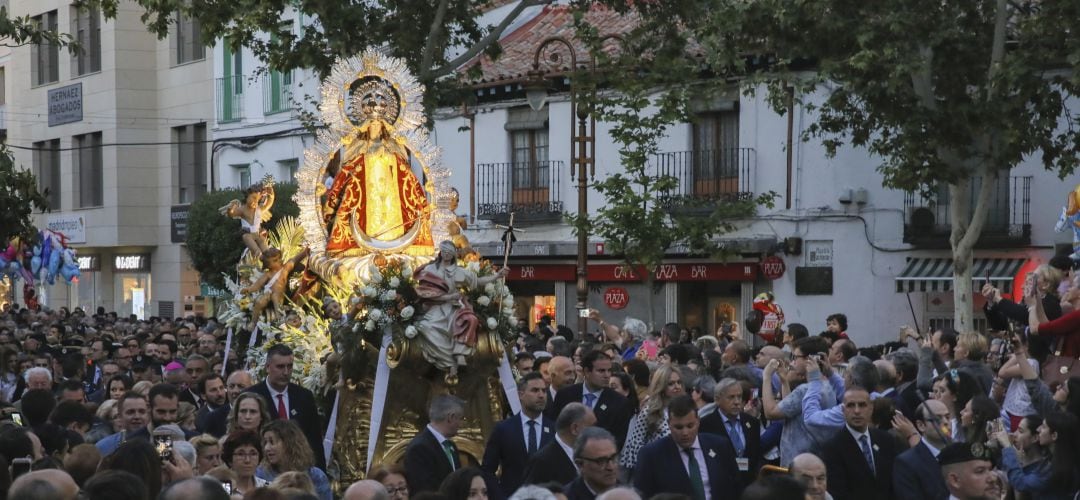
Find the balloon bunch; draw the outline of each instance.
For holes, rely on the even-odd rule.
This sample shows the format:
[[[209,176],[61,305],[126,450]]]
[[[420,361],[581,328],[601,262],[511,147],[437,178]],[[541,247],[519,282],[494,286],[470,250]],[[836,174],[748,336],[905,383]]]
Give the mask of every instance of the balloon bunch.
[[[6,274],[13,280],[21,279],[30,284],[43,280],[51,286],[59,275],[65,284],[71,284],[80,274],[75,249],[67,246],[67,238],[61,233],[46,229],[38,232],[32,242],[15,238],[0,247],[0,274]]]

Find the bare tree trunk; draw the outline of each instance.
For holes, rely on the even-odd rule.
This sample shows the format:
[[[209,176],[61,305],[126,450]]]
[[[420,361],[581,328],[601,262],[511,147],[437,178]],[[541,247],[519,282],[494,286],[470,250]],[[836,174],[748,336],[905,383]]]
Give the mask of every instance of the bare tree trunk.
[[[972,178],[968,177],[954,184],[949,185],[951,235],[950,240],[954,269],[953,283],[954,305],[954,328],[960,332],[973,330],[973,293],[972,272],[973,248],[981,233],[987,217],[989,200],[995,188],[998,175],[996,170],[984,172],[974,208],[971,203]]]

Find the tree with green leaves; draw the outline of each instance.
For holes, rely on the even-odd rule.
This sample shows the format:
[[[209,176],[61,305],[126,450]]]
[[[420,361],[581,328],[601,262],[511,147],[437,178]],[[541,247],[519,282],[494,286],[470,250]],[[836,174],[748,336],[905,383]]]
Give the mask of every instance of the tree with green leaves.
[[[645,27],[627,36],[639,46],[652,47],[655,55],[685,50],[715,82],[738,77],[748,91],[764,86],[776,110],[783,112],[790,91],[815,120],[802,137],[821,140],[830,156],[846,145],[864,148],[881,161],[877,167],[887,187],[927,193],[945,184],[950,197],[950,242],[954,263],[955,328],[962,331],[973,328],[972,252],[987,220],[995,181],[1026,158],[1037,158],[1045,168],[1063,177],[1073,172],[1080,157],[1080,124],[1068,108],[1068,101],[1080,97],[1080,37],[1075,36],[1080,7],[1077,2],[986,0],[925,1],[917,0],[791,2],[787,0],[719,0],[705,4],[688,0],[629,3],[605,0],[613,9],[636,9]],[[667,63],[659,57],[644,57],[638,69],[653,74]],[[670,75],[677,85],[688,73]],[[655,31],[659,25],[678,27]]]
[[[0,243],[6,248],[7,243],[17,236],[29,241],[35,236],[37,229],[34,225],[32,215],[35,210],[43,212],[48,209],[47,191],[43,193],[38,191],[37,180],[31,171],[16,167],[10,150],[0,144],[0,215]]]
[[[194,268],[200,275],[201,281],[219,289],[226,289],[223,275],[235,276],[237,271],[236,266],[245,248],[240,235],[240,224],[238,220],[228,218],[219,213],[218,209],[235,199],[244,200],[243,190],[232,188],[205,194],[192,203],[189,214],[186,247]],[[287,183],[276,183],[274,187],[275,191],[275,201],[271,208],[272,218],[263,224],[263,228],[272,229],[282,217],[288,216],[297,217],[300,211],[292,198],[297,188],[295,184]]]

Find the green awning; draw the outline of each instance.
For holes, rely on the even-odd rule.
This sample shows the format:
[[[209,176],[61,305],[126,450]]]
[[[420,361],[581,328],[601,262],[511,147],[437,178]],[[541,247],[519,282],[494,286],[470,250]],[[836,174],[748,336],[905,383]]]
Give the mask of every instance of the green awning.
[[[946,258],[917,258],[910,258],[903,272],[895,279],[897,293],[950,291],[953,286],[953,260]],[[1012,285],[1017,273],[1027,259],[1007,258],[975,258],[973,262],[973,288],[977,291],[986,281],[986,276],[989,271],[990,283],[1005,293],[1011,293]]]

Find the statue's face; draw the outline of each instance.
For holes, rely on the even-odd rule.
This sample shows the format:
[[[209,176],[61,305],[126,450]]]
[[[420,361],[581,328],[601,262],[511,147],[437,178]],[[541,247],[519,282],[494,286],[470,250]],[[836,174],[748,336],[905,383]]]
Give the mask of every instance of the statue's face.
[[[389,107],[387,101],[387,96],[377,93],[369,93],[362,98],[361,110],[364,116],[369,117],[380,117],[385,118]]]

